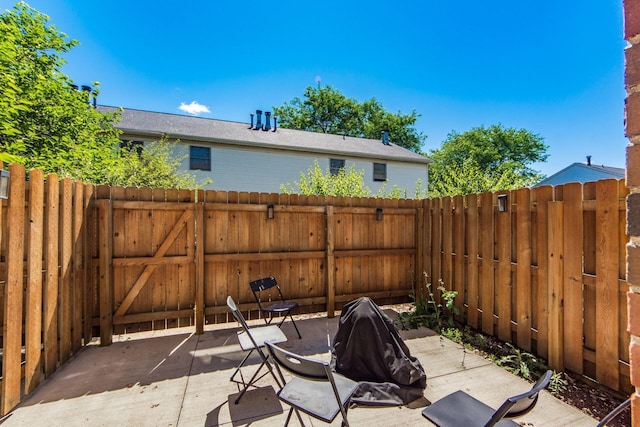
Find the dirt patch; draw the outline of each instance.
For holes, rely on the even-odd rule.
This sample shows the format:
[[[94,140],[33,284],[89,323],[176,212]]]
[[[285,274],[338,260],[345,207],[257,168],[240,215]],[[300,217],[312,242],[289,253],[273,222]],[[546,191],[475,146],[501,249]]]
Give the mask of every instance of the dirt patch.
[[[624,401],[627,397],[602,387],[590,383],[576,375],[563,373],[562,376],[566,383],[563,390],[548,390],[557,398],[598,420],[600,420]],[[495,362],[501,359],[514,354],[512,347],[496,338],[488,336],[468,328],[464,328],[457,336],[450,338],[462,343],[472,351]],[[606,425],[614,427],[620,427],[631,426],[631,411],[627,408]],[[410,312],[413,308],[413,304],[402,304],[387,307],[399,313]],[[542,374],[548,367],[540,360],[538,366],[532,365],[534,370],[533,374]],[[514,371],[506,366],[505,369]]]

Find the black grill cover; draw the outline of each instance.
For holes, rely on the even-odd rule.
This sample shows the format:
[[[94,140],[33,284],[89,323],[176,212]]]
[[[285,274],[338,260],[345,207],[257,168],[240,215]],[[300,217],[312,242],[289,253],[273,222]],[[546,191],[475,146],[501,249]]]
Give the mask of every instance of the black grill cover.
[[[343,307],[339,322],[339,327],[333,341],[332,366],[336,372],[361,383],[352,400],[356,403],[374,405],[398,405],[407,404],[421,397],[426,386],[426,373],[417,358],[411,356],[408,348],[399,335],[391,319],[369,298],[363,297],[348,303]]]

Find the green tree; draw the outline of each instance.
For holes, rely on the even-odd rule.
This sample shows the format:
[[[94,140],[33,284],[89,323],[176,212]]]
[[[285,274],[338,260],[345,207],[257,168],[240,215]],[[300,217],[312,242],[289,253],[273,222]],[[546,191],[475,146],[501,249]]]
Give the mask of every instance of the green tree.
[[[332,175],[328,167],[324,174],[317,160],[315,160],[313,165],[308,170],[307,175],[300,173],[300,182],[295,182],[295,187],[290,184],[281,184],[280,188],[283,193],[288,194],[297,194],[327,196],[360,197],[370,197],[371,191],[364,183],[364,170],[356,170],[355,165],[351,165],[348,169],[342,168],[337,175]]]
[[[139,152],[134,146],[125,146],[120,151],[119,160],[111,165],[106,172],[106,184],[128,186],[158,188],[185,188],[190,189],[201,187],[211,181],[196,183],[194,176],[184,171],[179,171],[180,164],[187,156],[184,151],[179,149],[176,142],[171,142],[164,136],[161,140],[149,143]]]
[[[419,116],[414,109],[410,114],[394,113],[387,112],[380,103],[374,98],[361,103],[352,98],[348,98],[339,91],[330,86],[318,86],[314,88],[310,86],[306,88],[303,99],[296,97],[279,107],[273,107],[274,113],[278,118],[280,126],[286,128],[374,139],[380,139],[382,130],[389,130],[391,142],[415,152],[420,153],[426,137],[415,129],[415,122]]]
[[[434,161],[429,168],[429,194],[435,197],[477,193],[526,187],[534,184],[544,177],[540,172],[531,168],[532,163],[545,161],[549,157],[546,153],[547,147],[543,142],[543,138],[525,129],[506,128],[501,125],[493,125],[487,128],[483,126],[474,128],[462,134],[454,132],[450,133],[439,149],[431,150],[428,156]]]
[[[23,163],[29,169],[33,168],[90,183],[124,185],[183,186],[194,181],[183,175],[176,176],[175,161],[161,142],[135,160],[130,153],[118,151],[120,131],[115,127],[120,113],[104,113],[92,107],[90,100],[99,93],[99,83],[95,82],[91,91],[78,91],[70,78],[60,71],[65,62],[63,56],[79,43],[72,40],[50,23],[48,16],[21,2],[0,15],[0,161]],[[150,158],[153,154],[158,155],[158,161]],[[133,170],[133,165],[141,168],[137,171]]]
[[[105,167],[115,160],[114,148],[118,141],[118,132],[113,125],[118,115],[101,113],[89,106],[89,92],[73,90],[71,80],[59,70],[65,62],[62,56],[78,43],[74,40],[67,40],[66,35],[50,24],[47,16],[21,2],[0,15],[0,149],[18,158],[29,168],[36,168],[89,182],[98,182],[102,178]]]

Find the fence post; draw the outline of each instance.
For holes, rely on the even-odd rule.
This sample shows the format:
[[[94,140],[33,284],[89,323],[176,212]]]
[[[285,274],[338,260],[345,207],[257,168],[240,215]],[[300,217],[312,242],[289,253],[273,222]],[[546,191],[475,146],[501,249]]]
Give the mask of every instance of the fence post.
[[[564,300],[564,335],[565,365],[567,369],[579,374],[583,374],[583,312],[583,226],[582,183],[569,183],[564,185],[562,198],[564,205],[563,211],[564,219],[563,229],[564,245],[564,266],[563,270]]]
[[[564,356],[563,341],[564,337],[563,316],[563,202],[548,202],[548,247],[549,251],[548,274],[548,302],[549,306],[548,313],[548,358],[550,367],[557,371],[564,371]],[[539,277],[539,281],[544,279]]]
[[[615,390],[619,389],[619,356],[618,352],[619,330],[618,323],[620,307],[619,303],[618,262],[619,262],[617,232],[619,225],[619,209],[618,182],[614,180],[602,180],[596,182],[596,234],[599,238],[596,253],[596,380],[600,383]]]
[[[327,284],[326,288],[327,316],[331,318],[335,316],[335,270],[334,247],[334,236],[335,220],[333,214],[333,206],[326,206],[326,217],[327,231],[326,235],[327,239],[326,245],[327,267]]]
[[[100,251],[99,258],[100,280],[99,286],[100,298],[100,346],[107,346],[112,344],[113,318],[113,296],[112,273],[111,269],[113,249],[112,241],[113,227],[113,207],[111,199],[102,199],[97,201],[99,213],[99,245]]]
[[[11,183],[8,204],[8,214],[7,279],[4,291],[4,314],[3,337],[2,372],[3,377],[1,393],[2,401],[2,415],[6,414],[20,402],[21,394],[21,368],[23,299],[24,255],[25,187],[25,171],[23,165],[14,164],[10,165]]]
[[[29,225],[29,250],[27,260],[27,271],[28,277],[25,310],[25,357],[26,361],[25,368],[25,394],[31,393],[39,384],[42,371],[42,320],[43,298],[43,282],[42,278],[43,262],[44,222],[44,180],[42,171],[32,170],[30,174]]]
[[[45,238],[46,246],[44,255],[46,276],[44,295],[43,318],[44,362],[45,377],[49,377],[57,369],[59,356],[58,345],[58,322],[59,310],[58,306],[59,290],[58,262],[59,258],[58,240],[59,236],[59,181],[57,175],[49,174],[46,180],[45,225]]]
[[[425,247],[425,238],[424,215],[424,208],[418,207],[416,213],[416,229],[415,233],[416,237],[416,254],[415,259],[416,267],[413,278],[416,297],[420,288],[424,267]]]

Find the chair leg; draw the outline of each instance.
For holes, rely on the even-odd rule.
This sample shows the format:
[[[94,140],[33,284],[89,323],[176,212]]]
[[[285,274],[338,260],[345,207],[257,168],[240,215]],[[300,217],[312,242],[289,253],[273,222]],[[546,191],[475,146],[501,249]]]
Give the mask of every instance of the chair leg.
[[[261,379],[265,376],[270,373],[276,382],[279,387],[282,387],[280,381],[277,377],[271,365],[268,360],[268,356],[265,356],[263,352],[258,348],[258,354],[262,357],[262,362],[256,370],[250,380],[247,382],[244,381],[244,378],[240,369],[243,365],[246,360],[253,351],[252,349],[236,369],[230,380],[235,382],[239,382],[233,379],[238,371],[242,379],[243,388],[234,403],[237,405],[250,386],[254,385],[254,383]],[[268,371],[258,377],[258,375],[264,366],[266,366]]]
[[[241,371],[241,368],[253,352],[253,350],[250,350],[245,356],[236,369],[232,375],[229,381],[238,382],[237,380],[234,380],[234,378],[239,372],[241,377],[243,386],[245,383],[244,378]]]
[[[281,328],[285,321],[287,317],[290,318],[291,322],[293,325],[299,338],[300,339],[301,339],[301,335],[290,312],[288,312],[288,313],[284,315],[278,324],[279,327]],[[271,315],[271,317],[268,323],[269,325],[273,319],[273,315]]]
[[[291,319],[291,323],[292,323],[296,331],[299,338],[300,339],[301,339],[301,335],[299,330],[298,329],[296,324],[291,315],[289,315],[290,319]]]

